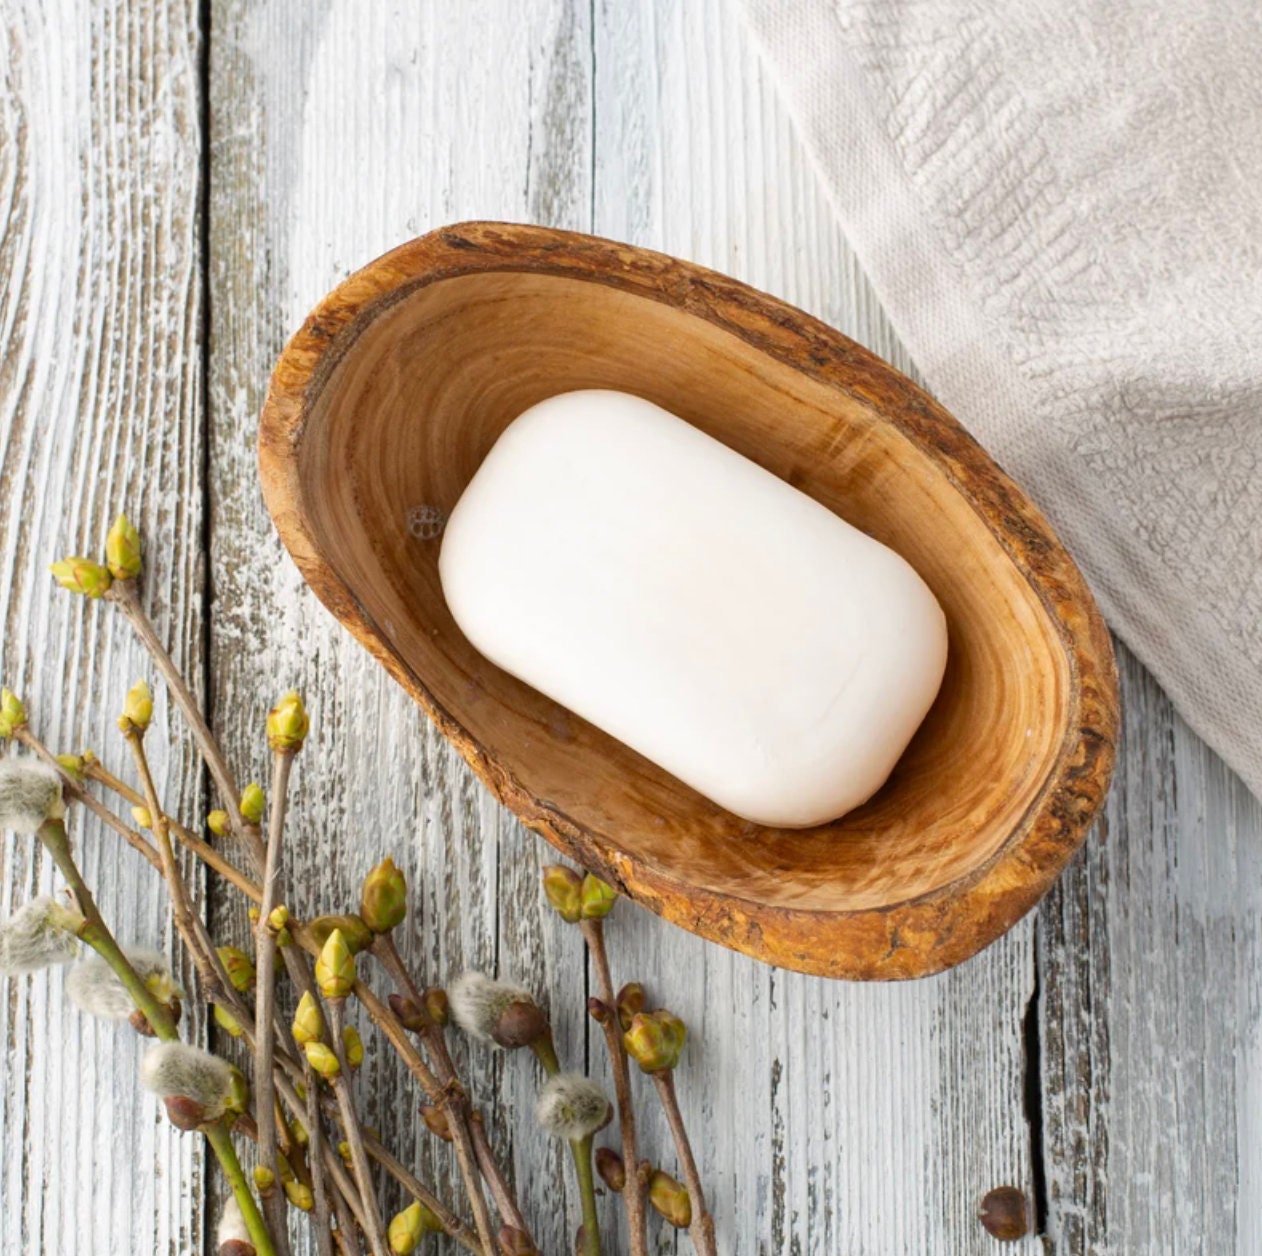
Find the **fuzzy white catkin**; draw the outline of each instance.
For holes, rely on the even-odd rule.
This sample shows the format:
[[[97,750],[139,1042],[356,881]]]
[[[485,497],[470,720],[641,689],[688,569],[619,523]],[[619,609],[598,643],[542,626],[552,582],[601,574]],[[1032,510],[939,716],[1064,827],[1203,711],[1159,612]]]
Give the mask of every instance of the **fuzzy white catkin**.
[[[46,820],[64,815],[60,776],[51,768],[32,760],[10,758],[0,763],[0,830],[8,830],[23,834],[34,834]]]
[[[541,1092],[536,1107],[536,1117],[541,1127],[552,1136],[571,1141],[582,1139],[594,1133],[606,1123],[610,1113],[610,1103],[601,1087],[580,1074],[559,1074],[548,1081]]]
[[[211,1117],[220,1114],[231,1095],[232,1077],[229,1063],[214,1055],[184,1043],[155,1043],[146,1053],[141,1062],[141,1080],[146,1089],[163,1098],[188,1098],[203,1106]]]
[[[74,959],[78,950],[77,938],[66,922],[72,913],[49,897],[41,896],[29,902],[0,924],[0,973],[10,976],[37,971],[54,964],[62,964]]]
[[[134,1001],[113,969],[99,956],[92,954],[70,969],[66,978],[66,991],[71,1000],[84,1012],[104,1019],[119,1020],[128,1018],[135,1009]],[[124,954],[142,980],[164,1003],[177,992],[166,958],[159,952],[142,948],[124,948]]]
[[[233,1256],[251,1256],[256,1250],[251,1240],[243,1215],[235,1199],[230,1196],[224,1206],[216,1233],[216,1248],[221,1253],[229,1253]]]
[[[448,985],[447,992],[450,1015],[464,1031],[479,1039],[493,1042],[493,1032],[502,1014],[513,1004],[519,1002],[534,1002],[533,997],[525,990],[507,983],[496,981],[476,971],[466,971]]]

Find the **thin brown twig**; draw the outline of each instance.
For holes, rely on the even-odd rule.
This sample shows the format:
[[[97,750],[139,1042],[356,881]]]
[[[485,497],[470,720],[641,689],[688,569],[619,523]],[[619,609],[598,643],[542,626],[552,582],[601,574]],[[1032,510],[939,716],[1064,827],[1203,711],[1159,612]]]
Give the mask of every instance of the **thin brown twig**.
[[[323,1160],[323,1125],[320,1115],[317,1079],[313,1069],[304,1059],[304,1083],[306,1090],[306,1127],[309,1146],[314,1207],[317,1223],[317,1237],[320,1256],[332,1256],[332,1243],[330,1207]]]
[[[162,676],[189,726],[195,743],[214,781],[226,809],[233,835],[246,844],[257,865],[262,868],[264,856],[258,833],[245,823],[239,812],[239,792],[227,759],[204,718],[194,697],[159,637],[155,627],[140,602],[136,579],[115,579],[104,596],[119,607]]]
[[[580,927],[595,968],[599,996],[607,1011],[602,1027],[613,1074],[625,1177],[622,1195],[627,1218],[631,1256],[647,1256],[648,1247],[644,1176],[640,1170],[634,1107],[628,1058],[622,1038],[616,1006],[616,996],[606,950],[602,919],[582,919]]]
[[[340,1067],[330,1081],[341,1110],[343,1128],[350,1148],[352,1164],[363,1204],[367,1223],[366,1231],[373,1256],[386,1256],[386,1240],[363,1140],[362,1128],[354,1104],[349,1081],[350,1070],[346,1054],[343,1033],[345,1025],[344,998],[335,997],[325,1000],[329,1011],[329,1025],[333,1049]]]
[[[428,1014],[422,994],[404,964],[391,933],[376,934],[370,949],[386,969],[399,991],[419,1009],[424,1019],[421,1036],[429,1051],[441,1089],[438,1097],[455,1138],[459,1126],[472,1146],[474,1161],[486,1182],[504,1223],[530,1234],[529,1227],[491,1146],[484,1127],[476,1118],[447,1047],[442,1027]]]
[[[166,816],[168,826],[183,846],[189,849],[256,904],[261,901],[262,891],[260,887],[212,846],[172,817]],[[97,758],[85,764],[85,775],[134,805],[146,805],[143,796],[104,767]]]
[[[264,868],[263,891],[255,934],[256,963],[255,1042],[255,1082],[259,1120],[259,1149],[261,1164],[276,1178],[279,1173],[274,1107],[273,1060],[275,1043],[274,1022],[276,986],[275,980],[276,934],[271,925],[270,916],[277,904],[287,790],[293,755],[288,750],[274,753],[273,789],[269,815],[269,831]]]
[[[707,1209],[701,1180],[679,1107],[674,1082],[673,1070],[668,1069],[651,1074],[669,1124],[679,1157],[685,1185],[689,1194],[692,1213],[689,1232],[695,1250],[701,1256],[717,1256],[714,1221]]]

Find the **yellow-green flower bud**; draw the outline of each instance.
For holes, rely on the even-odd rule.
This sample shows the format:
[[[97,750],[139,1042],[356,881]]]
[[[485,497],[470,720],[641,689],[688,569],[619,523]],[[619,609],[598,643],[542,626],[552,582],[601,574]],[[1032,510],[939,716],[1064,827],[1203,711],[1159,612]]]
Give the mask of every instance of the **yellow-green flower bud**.
[[[236,1038],[242,1037],[243,1031],[240,1025],[230,1013],[217,1002],[213,1007],[213,1015],[216,1025],[231,1037]]]
[[[373,933],[386,933],[402,922],[406,915],[406,880],[391,858],[388,857],[369,872],[363,884],[360,917]]]
[[[86,763],[83,756],[71,754],[60,754],[55,757],[59,767],[76,781],[81,782],[85,779]]]
[[[352,1153],[349,1141],[343,1140],[338,1143],[337,1148],[338,1153],[343,1162],[349,1166],[352,1161]]]
[[[257,825],[261,819],[265,808],[265,796],[261,787],[256,783],[250,783],[244,789],[239,804],[239,810],[242,817],[248,824]]]
[[[274,1172],[265,1166],[257,1165],[253,1170],[253,1179],[261,1197],[268,1199],[274,1191],[276,1179]]]
[[[309,1143],[309,1133],[305,1125],[297,1121],[291,1122],[294,1141],[301,1147],[306,1147]]]
[[[605,882],[591,874],[587,874],[583,879],[581,893],[581,914],[584,919],[599,919],[608,915],[617,899],[617,895],[613,888]]]
[[[624,1047],[645,1074],[671,1070],[677,1065],[686,1040],[686,1028],[683,1022],[664,1008],[650,1013],[638,1013],[632,1018],[630,1026],[624,1034]]]
[[[16,731],[27,724],[27,712],[21,700],[9,688],[3,688],[0,692],[0,738],[7,739],[12,737]]]
[[[370,946],[374,936],[372,932],[359,916],[347,914],[320,916],[309,922],[308,929],[317,946],[323,947],[334,930],[340,930],[347,946],[353,955],[358,954]]]
[[[326,1078],[331,1079],[339,1075],[341,1070],[336,1054],[327,1046],[320,1042],[308,1042],[303,1045],[307,1060],[315,1072]]]
[[[650,1178],[648,1192],[650,1204],[668,1222],[678,1228],[687,1228],[691,1222],[691,1202],[687,1190],[683,1185],[661,1170],[656,1170]]]
[[[121,580],[138,576],[142,569],[142,548],[138,532],[124,515],[120,514],[108,532],[106,540],[106,558],[108,569],[113,577]]]
[[[304,1212],[310,1212],[314,1207],[314,1196],[311,1188],[295,1178],[283,1183],[283,1188],[291,1205]]]
[[[248,956],[238,948],[230,946],[217,947],[217,953],[233,987],[239,992],[244,993],[251,989],[255,980],[255,966]]]
[[[147,807],[137,805],[131,807],[131,814],[135,823],[138,828],[145,830],[152,828],[152,816]]]
[[[315,979],[324,998],[345,998],[351,993],[356,977],[356,967],[354,958],[340,929],[334,929],[323,946],[315,966]]]
[[[227,835],[230,830],[230,819],[228,813],[221,809],[216,809],[209,812],[206,818],[206,827],[215,835],[221,837]]]
[[[352,1070],[358,1069],[363,1063],[365,1051],[362,1040],[356,1028],[347,1024],[343,1029],[343,1047],[348,1066]]]
[[[248,1111],[251,1091],[249,1083],[244,1074],[238,1067],[232,1065],[232,1078],[230,1094],[225,1106],[227,1111],[239,1115]]]
[[[153,716],[153,700],[151,691],[145,680],[139,680],[127,693],[122,714],[117,721],[119,727],[125,734],[135,731],[142,734],[147,730]]]
[[[576,923],[581,917],[582,878],[575,870],[565,865],[547,865],[542,871],[542,882],[545,895],[554,910],[568,923]]]
[[[300,750],[309,730],[309,717],[298,693],[291,690],[282,697],[269,713],[266,724],[269,744],[274,751],[285,753],[295,753]]]
[[[102,597],[108,590],[113,580],[107,568],[82,556],[71,556],[50,564],[50,570],[59,584],[68,591],[95,599]]]
[[[291,1028],[292,1036],[297,1044],[304,1047],[309,1042],[319,1041],[322,1037],[324,1028],[324,1019],[318,1004],[309,990],[300,997]]]
[[[406,1256],[415,1251],[421,1240],[427,1232],[441,1232],[443,1227],[437,1216],[423,1203],[417,1201],[394,1216],[388,1227],[387,1239],[392,1256]]]

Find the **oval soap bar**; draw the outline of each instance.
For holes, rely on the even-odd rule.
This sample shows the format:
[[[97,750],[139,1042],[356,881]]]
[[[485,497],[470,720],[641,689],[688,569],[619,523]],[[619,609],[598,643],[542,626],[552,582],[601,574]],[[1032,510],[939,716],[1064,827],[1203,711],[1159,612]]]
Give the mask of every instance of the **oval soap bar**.
[[[450,611],[470,642],[491,661],[610,734],[723,807],[765,826],[805,827],[831,820],[864,802],[881,786],[927,712],[941,684],[948,644],[944,616],[931,591],[906,561],[782,480],[658,406],[632,395],[592,389],[550,397],[519,416],[501,435],[451,513],[442,544],[439,573]]]

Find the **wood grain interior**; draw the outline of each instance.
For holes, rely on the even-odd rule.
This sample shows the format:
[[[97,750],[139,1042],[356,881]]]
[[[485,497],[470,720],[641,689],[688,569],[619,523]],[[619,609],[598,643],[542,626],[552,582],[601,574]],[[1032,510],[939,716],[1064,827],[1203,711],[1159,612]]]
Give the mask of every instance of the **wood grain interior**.
[[[501,269],[426,283],[360,322],[327,378],[312,384],[298,458],[309,527],[318,549],[383,637],[451,719],[542,804],[668,878],[754,903],[831,913],[883,908],[929,895],[978,872],[1017,830],[1046,783],[1067,738],[1073,665],[1053,616],[985,519],[932,458],[858,395],[828,386],[686,309],[593,281]],[[631,751],[483,659],[456,628],[443,599],[436,568],[440,542],[411,536],[408,515],[420,505],[448,513],[503,427],[528,406],[560,391],[594,387],[622,389],[656,402],[766,467],[906,557],[934,590],[948,617],[951,657],[940,697],[888,784],[869,804],[834,823],[803,831],[761,828],[725,812]],[[565,484],[539,484],[539,494],[565,493]]]

